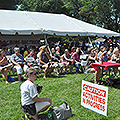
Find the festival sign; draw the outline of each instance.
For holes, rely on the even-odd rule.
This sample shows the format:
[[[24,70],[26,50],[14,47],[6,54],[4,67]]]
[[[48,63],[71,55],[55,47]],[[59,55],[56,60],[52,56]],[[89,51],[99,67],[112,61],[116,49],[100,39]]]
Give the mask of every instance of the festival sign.
[[[108,92],[108,87],[103,87],[105,86],[95,84],[82,80],[82,85],[81,100],[81,105],[93,111],[103,115],[107,116],[107,108]]]

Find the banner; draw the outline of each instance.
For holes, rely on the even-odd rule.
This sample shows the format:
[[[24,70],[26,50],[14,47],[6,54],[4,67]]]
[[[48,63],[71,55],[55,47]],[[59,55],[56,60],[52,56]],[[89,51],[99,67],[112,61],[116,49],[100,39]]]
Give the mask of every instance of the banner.
[[[108,92],[108,87],[103,87],[105,86],[95,84],[82,80],[82,85],[81,100],[81,105],[93,111],[103,115],[107,116],[107,108]]]

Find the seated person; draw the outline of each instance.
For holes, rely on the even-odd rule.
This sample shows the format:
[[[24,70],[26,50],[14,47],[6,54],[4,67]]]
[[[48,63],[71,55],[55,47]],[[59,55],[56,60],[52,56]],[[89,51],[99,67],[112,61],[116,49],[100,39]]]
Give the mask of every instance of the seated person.
[[[53,48],[51,48],[51,53],[55,52],[55,49]],[[52,57],[52,54],[51,55]]]
[[[10,64],[9,65],[5,54],[5,53],[3,49],[0,49],[0,69],[2,76],[5,80],[6,84],[8,83],[7,78],[7,71],[11,69],[13,65],[12,63]]]
[[[44,68],[44,77],[42,78],[46,78],[47,73],[50,68],[50,70],[49,76],[51,76],[51,72],[53,71],[54,67],[55,66],[51,65],[52,64],[48,61],[52,59],[51,58],[48,52],[46,45],[43,46],[42,46],[38,49],[41,51],[37,54],[38,60],[39,58],[40,66],[43,70]]]
[[[119,60],[119,49],[117,48],[115,48],[113,52],[113,54],[111,58],[112,61],[116,61]]]
[[[33,57],[35,60],[35,61],[28,61],[28,66],[31,67],[32,67],[32,66],[36,61],[36,56],[34,53],[34,50],[32,49],[28,50],[30,51],[30,54],[27,55],[26,58]]]
[[[119,62],[120,63],[119,53],[119,49],[117,48],[115,48],[113,52],[113,54],[111,58],[111,60],[115,62]],[[120,74],[120,67],[116,68],[113,68],[115,74],[115,76],[118,70],[119,72],[119,76]]]
[[[97,79],[100,79],[101,69],[98,69],[98,71],[94,71],[96,70],[91,66],[91,63],[96,63],[94,62],[98,60],[97,59],[98,49],[95,53],[95,49],[92,49],[90,53],[90,56],[88,57],[87,64],[85,70],[87,73],[95,73],[95,79],[94,83],[97,84]]]
[[[74,60],[74,64],[76,67],[76,74],[79,74],[80,72],[79,67],[80,69],[80,65],[81,67],[81,74],[82,73],[84,73],[83,65],[82,67],[81,65],[80,56],[80,48],[78,48],[77,47],[76,52],[74,52],[71,58]]]
[[[72,64],[73,60],[72,58],[71,60],[71,57],[69,53],[68,49],[65,49],[65,51],[63,55],[62,54],[63,64],[64,62],[66,66],[65,70],[66,74],[67,72],[68,74],[67,69],[69,66],[70,64],[70,71],[72,74],[73,62]]]
[[[113,54],[113,49],[114,48],[110,47],[108,53],[109,60],[111,60],[111,58]]]
[[[56,70],[55,72],[56,72],[58,76],[60,75],[59,72],[58,68],[60,68],[61,74],[63,72],[63,68],[64,66],[62,62],[61,63],[61,59],[60,61],[56,56],[56,52],[54,51],[52,51],[51,61],[54,66],[55,66]]]
[[[27,118],[29,113],[29,115],[32,115],[30,116],[36,120],[42,120],[38,118],[38,113],[45,111],[47,108],[51,106],[52,102],[50,98],[39,98],[38,95],[39,91],[38,93],[36,85],[32,82],[35,80],[36,80],[37,76],[36,72],[34,68],[29,68],[26,70],[25,77],[28,79],[20,86],[21,92],[21,107],[24,113],[25,113],[25,117]]]
[[[20,53],[20,49],[16,47],[14,49],[15,55],[14,53],[11,57],[11,61],[13,64],[14,65],[13,68],[17,70],[18,78],[19,81],[21,81],[21,78],[22,72],[24,69],[24,73],[28,68],[28,65],[27,67],[25,60],[24,62],[24,58]],[[23,70],[22,71],[22,69],[23,69]]]
[[[101,58],[103,62],[107,62],[109,57],[108,58],[107,50],[106,46],[101,46],[100,49],[99,53],[97,54],[97,58],[100,63],[101,63]],[[95,72],[95,84],[98,84],[96,83],[100,84],[99,81],[101,73],[101,69],[99,67],[98,71]],[[103,70],[104,70],[104,69],[103,68]]]
[[[107,62],[109,57],[108,56],[107,50],[106,46],[102,46],[101,45],[100,50],[97,56],[99,63],[101,60],[102,57],[103,62]]]
[[[61,56],[60,51],[60,47],[58,45],[56,48],[56,56],[60,61]]]
[[[71,57],[76,50],[76,48],[74,47],[71,48],[71,53],[70,55]]]
[[[90,55],[87,60],[87,62],[85,70],[87,73],[94,73],[95,71],[95,70],[91,65],[91,63],[95,63],[96,60],[97,62],[97,53],[99,52],[96,52],[96,55],[94,50],[91,50]]]
[[[29,53],[28,49],[27,47],[23,54],[24,59]]]

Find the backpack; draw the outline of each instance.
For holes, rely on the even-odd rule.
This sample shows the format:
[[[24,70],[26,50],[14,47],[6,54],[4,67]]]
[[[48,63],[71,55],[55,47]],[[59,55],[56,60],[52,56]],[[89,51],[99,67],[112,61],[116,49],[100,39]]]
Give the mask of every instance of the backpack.
[[[53,120],[63,120],[67,119],[72,116],[73,116],[71,109],[71,108],[65,101],[63,104],[58,107],[54,106],[51,107],[48,111],[49,113],[49,110],[52,115]]]
[[[8,76],[7,77],[7,81],[10,82],[14,82],[15,80],[15,79]]]

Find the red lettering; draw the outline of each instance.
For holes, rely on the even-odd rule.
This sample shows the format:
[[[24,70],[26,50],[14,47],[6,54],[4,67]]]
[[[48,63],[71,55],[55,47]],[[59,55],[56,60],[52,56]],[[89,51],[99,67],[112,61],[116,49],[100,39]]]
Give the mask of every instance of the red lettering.
[[[87,98],[86,93],[87,92],[83,92],[83,96]]]
[[[84,90],[97,95],[99,96],[106,97],[106,91],[104,90],[99,89],[85,84],[83,84],[83,90]]]
[[[102,103],[105,104],[106,100],[104,98]]]
[[[104,105],[102,111],[104,112],[105,111],[105,107]]]
[[[87,86],[86,84],[85,84],[83,84],[83,90],[85,90],[86,92]]]
[[[84,97],[82,102],[85,103],[85,100]]]
[[[86,101],[86,105],[90,105],[91,107],[96,108],[99,110],[104,112],[105,110],[105,106],[101,105],[102,104],[98,104],[95,102],[90,101],[92,100],[87,99]]]
[[[83,92],[83,96],[86,98],[91,100],[97,102],[104,104],[105,104],[105,99],[104,99],[101,97],[94,95],[91,94],[87,92]]]

